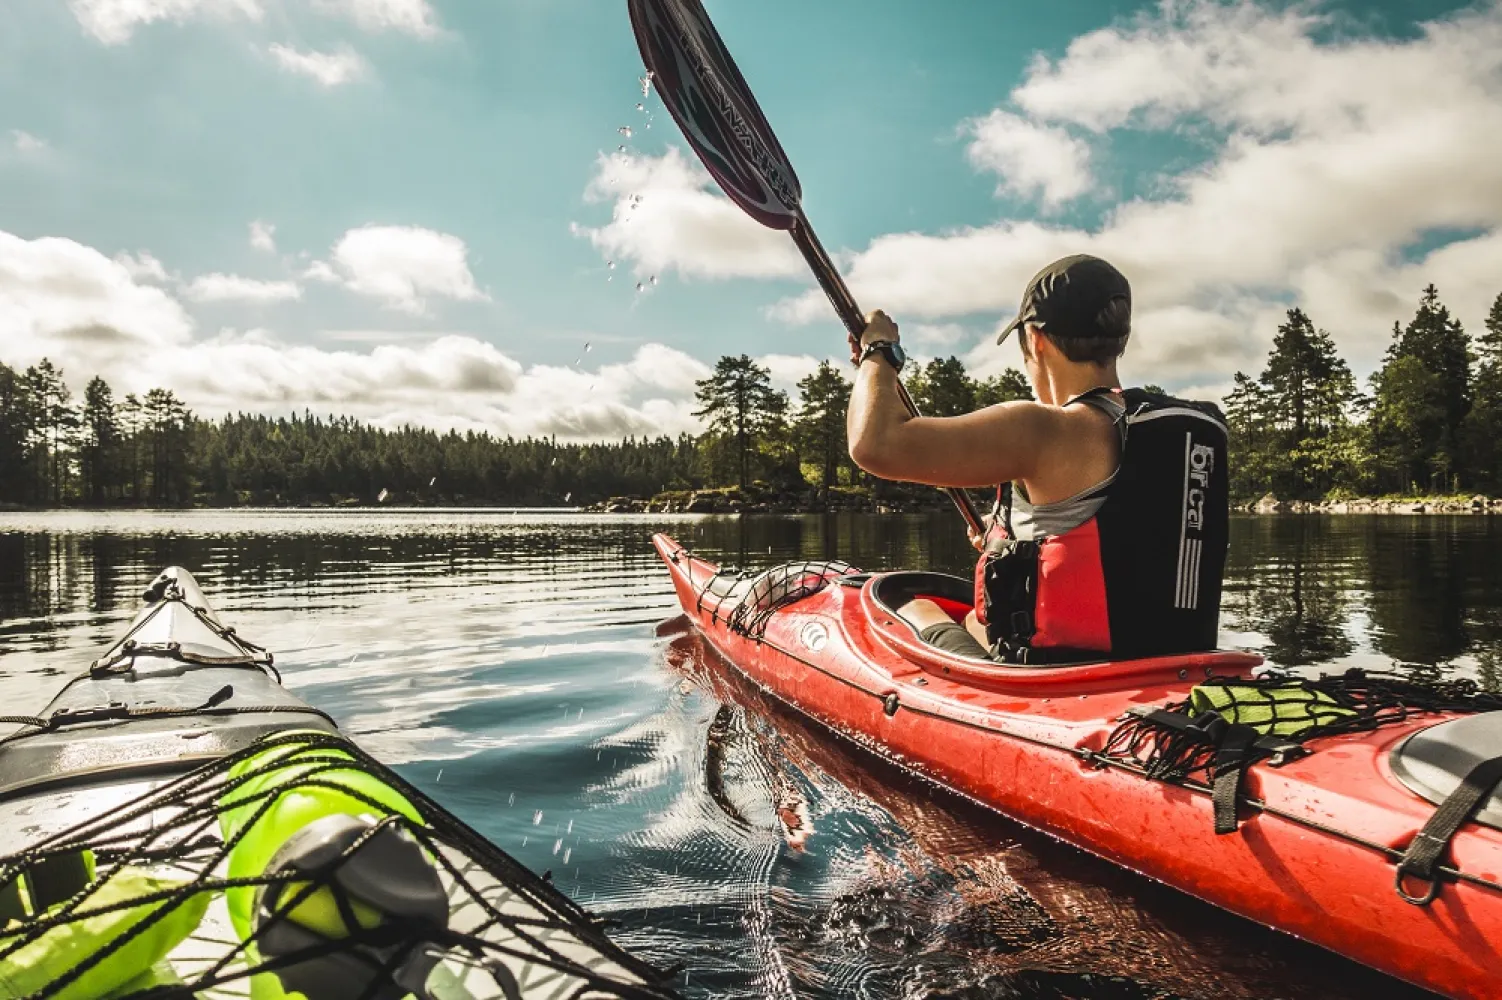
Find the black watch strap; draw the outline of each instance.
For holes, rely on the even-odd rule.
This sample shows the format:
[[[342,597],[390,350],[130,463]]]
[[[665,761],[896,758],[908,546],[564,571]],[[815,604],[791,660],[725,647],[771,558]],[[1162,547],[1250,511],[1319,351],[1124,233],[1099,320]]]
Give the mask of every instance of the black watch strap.
[[[903,360],[893,349],[896,343],[889,341],[873,341],[865,349],[861,355],[858,364],[862,364],[873,355],[878,354],[883,357],[894,370],[900,372],[903,366]]]

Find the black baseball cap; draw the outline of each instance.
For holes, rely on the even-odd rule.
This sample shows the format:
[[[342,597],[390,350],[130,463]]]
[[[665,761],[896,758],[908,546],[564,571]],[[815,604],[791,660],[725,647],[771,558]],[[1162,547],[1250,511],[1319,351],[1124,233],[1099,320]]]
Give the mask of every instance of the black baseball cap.
[[[1076,337],[1098,337],[1107,335],[1098,329],[1098,318],[1107,305],[1118,298],[1124,298],[1130,307],[1131,295],[1129,282],[1114,266],[1097,257],[1081,254],[1062,258],[1039,271],[1026,286],[1017,316],[998,336],[997,343],[1001,344],[1013,331],[1028,323],[1036,324],[1053,336]]]

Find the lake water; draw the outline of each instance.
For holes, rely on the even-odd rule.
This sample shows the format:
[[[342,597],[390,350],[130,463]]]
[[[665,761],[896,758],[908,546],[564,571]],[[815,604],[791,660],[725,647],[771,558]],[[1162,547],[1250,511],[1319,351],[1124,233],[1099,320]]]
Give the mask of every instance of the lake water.
[[[654,626],[677,613],[671,588],[648,543],[652,531],[669,530],[707,556],[746,566],[835,555],[868,569],[924,566],[968,573],[969,548],[951,515],[719,518],[426,511],[0,514],[0,697],[9,712],[34,712],[122,629],[148,580],[165,564],[189,566],[229,625],[274,651],[288,686],[335,717],[363,745],[534,870],[552,869],[555,882],[589,908],[619,920],[619,942],[660,965],[682,964],[686,994],[719,997],[1345,998],[1418,995],[1361,968],[1254,926],[1037,835],[865,757],[746,689],[691,636],[659,637]],[[1278,663],[1320,670],[1353,665],[1471,676],[1495,687],[1502,628],[1502,526],[1490,518],[1305,517],[1234,520],[1221,642],[1258,649]],[[773,810],[790,793],[806,802],[815,832],[801,853],[787,845]]]

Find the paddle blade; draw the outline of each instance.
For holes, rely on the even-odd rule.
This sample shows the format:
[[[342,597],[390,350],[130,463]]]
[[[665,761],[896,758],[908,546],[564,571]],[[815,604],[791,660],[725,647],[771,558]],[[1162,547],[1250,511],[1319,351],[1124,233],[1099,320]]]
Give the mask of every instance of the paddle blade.
[[[799,217],[801,194],[798,180],[778,141],[699,0],[628,0],[630,17],[645,66],[653,74],[653,84],[694,151],[726,194],[756,221],[773,229],[792,229]]]

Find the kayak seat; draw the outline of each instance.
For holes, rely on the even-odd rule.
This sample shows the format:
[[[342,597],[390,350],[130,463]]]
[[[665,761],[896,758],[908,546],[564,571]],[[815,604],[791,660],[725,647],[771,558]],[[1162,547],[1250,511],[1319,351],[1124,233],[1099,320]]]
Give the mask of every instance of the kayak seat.
[[[876,603],[899,618],[896,611],[914,599],[925,599],[937,604],[954,622],[955,626],[944,626],[952,630],[958,625],[962,631],[964,619],[973,607],[973,590],[970,582],[952,575],[919,571],[885,573],[872,588]],[[918,638],[926,644],[963,658],[994,662],[982,647],[964,633],[962,646],[975,646],[974,654],[935,640],[939,637],[929,634],[937,625],[918,633]]]
[[[894,612],[914,599],[925,598],[934,601],[953,615],[958,604],[968,611],[974,604],[974,587],[971,581],[953,575],[923,571],[903,571],[884,574],[876,583],[873,589],[874,596],[886,610]]]
[[[1478,764],[1502,756],[1502,711],[1491,711],[1460,717],[1420,730],[1404,740],[1391,752],[1390,763],[1394,776],[1412,792],[1437,805],[1442,805]],[[1502,788],[1496,788],[1478,805],[1472,817],[1475,821],[1502,830]]]

